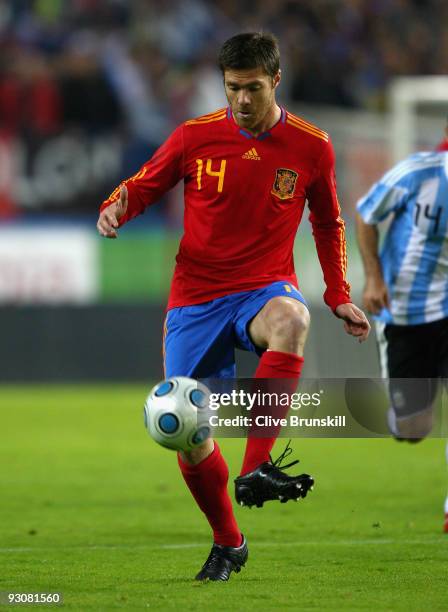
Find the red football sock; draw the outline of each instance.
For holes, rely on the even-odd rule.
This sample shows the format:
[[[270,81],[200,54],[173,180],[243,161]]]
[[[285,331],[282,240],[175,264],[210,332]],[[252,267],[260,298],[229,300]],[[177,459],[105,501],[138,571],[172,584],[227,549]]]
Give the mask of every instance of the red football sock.
[[[233,513],[232,503],[228,493],[227,486],[229,473],[227,465],[221,453],[218,444],[214,441],[214,450],[208,457],[195,466],[184,463],[178,453],[178,461],[182,474],[187,485],[201,510],[205,515],[213,531],[214,542],[226,546],[238,547],[241,543],[242,537]]]
[[[281,391],[291,393],[295,391],[300,376],[304,361],[303,357],[300,357],[295,354],[268,350],[262,356],[255,374],[255,378],[266,379],[284,379],[281,385]],[[246,446],[245,454],[241,471],[241,475],[251,472],[259,465],[264,462],[269,461],[269,455],[277,438],[280,428],[271,429],[272,437],[257,437],[249,431]],[[275,417],[284,417],[289,409],[289,405],[282,407],[276,406],[275,413]],[[262,410],[266,414],[266,407]]]

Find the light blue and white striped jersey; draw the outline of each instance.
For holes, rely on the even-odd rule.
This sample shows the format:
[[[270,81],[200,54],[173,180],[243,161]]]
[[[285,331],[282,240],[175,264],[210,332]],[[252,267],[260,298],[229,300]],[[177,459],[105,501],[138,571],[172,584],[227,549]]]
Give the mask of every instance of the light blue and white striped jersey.
[[[384,309],[377,318],[385,323],[406,324],[418,324],[435,321],[448,316],[448,152],[420,152],[410,156],[386,173],[357,204],[357,209],[364,221],[369,224],[378,224],[390,214],[394,215],[384,239],[381,251],[381,260],[385,282],[388,288],[391,306],[390,310]]]

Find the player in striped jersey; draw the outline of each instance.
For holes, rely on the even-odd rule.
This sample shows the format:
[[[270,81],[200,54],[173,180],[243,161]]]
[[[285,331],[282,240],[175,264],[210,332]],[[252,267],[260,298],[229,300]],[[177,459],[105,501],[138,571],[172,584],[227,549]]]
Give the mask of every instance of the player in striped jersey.
[[[383,176],[357,204],[357,236],[365,271],[364,307],[375,316],[382,376],[389,379],[390,408],[388,418],[390,431],[398,440],[419,441],[431,432],[434,400],[436,396],[439,378],[446,378],[448,373],[448,145],[445,139],[436,151],[415,153],[399,163]],[[379,237],[377,225],[390,215],[392,219],[383,242],[381,256],[378,249]],[[444,530],[448,533],[448,497],[445,503],[445,521]]]
[[[229,106],[181,124],[140,171],[117,188],[101,207],[97,228],[104,237],[117,238],[117,228],[141,213],[181,180],[184,184],[184,234],[180,243],[168,304],[164,338],[164,360],[166,375],[199,378],[235,378],[235,347],[257,353],[260,358],[255,379],[282,379],[291,391],[296,389],[304,360],[303,353],[309,325],[309,313],[294,270],[293,243],[307,202],[313,231],[326,285],[324,301],[343,322],[345,331],[363,342],[371,330],[364,313],[351,302],[349,286],[345,279],[346,261],[344,226],[336,193],[333,150],[328,133],[277,105],[275,94],[281,78],[277,40],[271,35],[251,33],[234,36],[224,44],[219,57]],[[217,444],[210,438],[199,447],[178,457],[182,476],[213,530],[214,544],[197,580],[227,580],[233,571],[238,572],[247,559],[247,544],[237,525],[227,490],[228,468]],[[286,501],[305,497],[314,480],[306,474],[294,476],[286,474],[279,461],[271,462],[270,454],[279,430],[273,430],[262,437],[248,436],[240,475],[235,481],[235,498],[240,505],[261,507],[268,500]]]

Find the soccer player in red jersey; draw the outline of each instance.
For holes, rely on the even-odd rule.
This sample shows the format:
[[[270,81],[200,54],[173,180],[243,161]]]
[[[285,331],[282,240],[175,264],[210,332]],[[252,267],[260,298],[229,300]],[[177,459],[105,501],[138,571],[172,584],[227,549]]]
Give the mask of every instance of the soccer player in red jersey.
[[[218,57],[229,107],[182,123],[137,174],[122,183],[101,206],[97,227],[100,235],[117,239],[119,227],[142,212],[182,179],[184,183],[184,227],[169,298],[164,338],[166,376],[189,376],[195,378],[235,377],[235,346],[256,352],[261,357],[254,378],[288,380],[295,390],[303,364],[303,352],[309,325],[308,307],[298,288],[293,259],[293,243],[307,200],[314,237],[326,285],[324,299],[335,315],[343,320],[345,331],[363,342],[371,329],[363,312],[352,303],[345,276],[346,264],[344,226],[336,193],[333,146],[327,133],[277,105],[275,94],[281,78],[278,43],[271,34],[249,33],[235,36],[225,42]],[[206,516],[213,531],[214,543],[210,554],[196,579],[227,580],[233,570],[238,572],[247,560],[247,544],[237,525],[227,490],[228,468],[216,442],[210,438],[194,451],[179,453],[178,460],[183,477],[197,503]],[[277,435],[267,438],[248,437],[240,476],[235,481],[236,500],[242,505],[261,505],[272,498],[283,501],[304,497],[314,481],[307,475],[289,476],[269,456]]]

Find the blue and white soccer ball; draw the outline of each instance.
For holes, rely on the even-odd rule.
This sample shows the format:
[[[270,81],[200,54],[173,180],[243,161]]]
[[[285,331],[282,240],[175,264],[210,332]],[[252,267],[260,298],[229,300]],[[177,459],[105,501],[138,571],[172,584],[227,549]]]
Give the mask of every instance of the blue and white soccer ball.
[[[144,405],[144,421],[147,431],[156,442],[168,449],[188,451],[198,446],[206,440],[212,433],[208,420],[209,392],[206,386],[193,379],[185,377],[172,377],[161,382],[154,386],[147,398]]]

